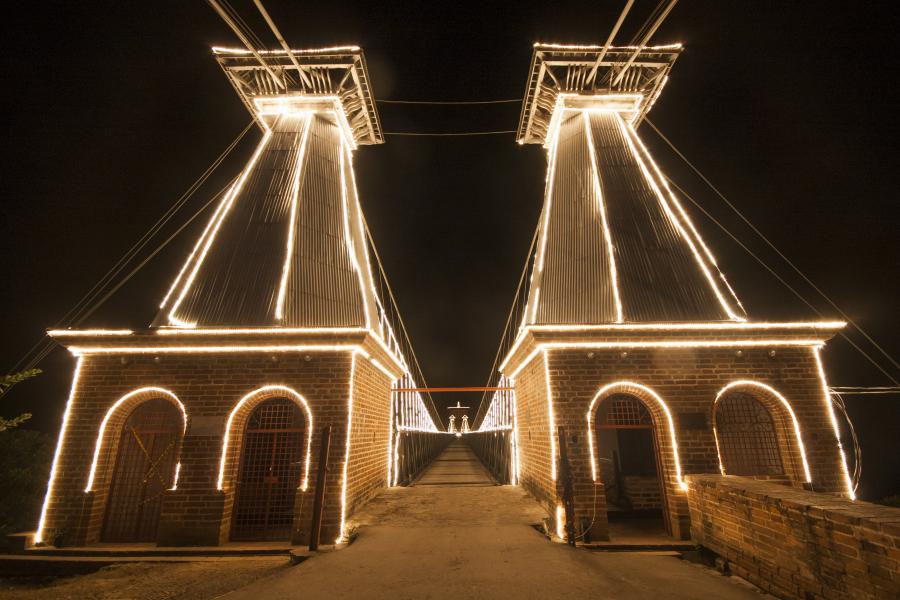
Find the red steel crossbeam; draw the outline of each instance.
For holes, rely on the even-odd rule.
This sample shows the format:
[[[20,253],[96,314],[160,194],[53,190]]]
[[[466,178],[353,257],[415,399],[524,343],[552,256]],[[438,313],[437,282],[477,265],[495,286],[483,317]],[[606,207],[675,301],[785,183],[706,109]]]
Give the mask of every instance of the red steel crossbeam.
[[[398,388],[391,390],[395,392],[418,392],[441,393],[468,392],[502,391],[514,391],[513,387],[476,387],[427,387],[405,388]]]

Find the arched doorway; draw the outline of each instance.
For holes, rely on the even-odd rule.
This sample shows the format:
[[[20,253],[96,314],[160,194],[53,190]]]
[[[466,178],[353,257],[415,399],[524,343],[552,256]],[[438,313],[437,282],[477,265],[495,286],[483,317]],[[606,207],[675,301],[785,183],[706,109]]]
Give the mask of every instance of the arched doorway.
[[[630,394],[617,393],[603,399],[596,412],[597,453],[600,478],[604,485],[606,496],[607,515],[610,526],[610,536],[615,537],[645,533],[670,533],[665,504],[666,500],[655,424],[651,413],[641,400]]]
[[[174,485],[184,423],[182,414],[168,399],[155,398],[144,401],[135,408],[126,419],[119,440],[101,539],[107,542],[150,542],[156,539],[163,492]]]
[[[715,432],[718,445],[723,472],[730,475],[779,477],[785,475],[785,471],[773,417],[767,408],[749,393],[737,391],[732,391],[719,399],[715,406],[714,415]]]
[[[272,398],[259,403],[249,417],[245,426],[238,476],[236,482],[231,534],[232,540],[284,540],[290,538],[293,523],[295,499],[303,471],[306,448],[307,426],[301,410],[292,400],[285,398]]]

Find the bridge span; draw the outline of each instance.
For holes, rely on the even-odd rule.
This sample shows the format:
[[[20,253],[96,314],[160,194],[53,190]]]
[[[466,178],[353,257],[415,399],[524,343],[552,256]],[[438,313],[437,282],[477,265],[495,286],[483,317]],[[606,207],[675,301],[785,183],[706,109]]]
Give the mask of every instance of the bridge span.
[[[271,598],[538,598],[554,597],[681,598],[760,599],[759,591],[707,568],[701,568],[669,553],[587,552],[551,542],[532,525],[540,523],[547,513],[520,487],[497,484],[462,438],[455,438],[411,486],[386,489],[355,516],[350,526],[356,528],[357,539],[343,551],[320,553],[297,567],[260,580],[227,596],[228,600],[263,600]]]

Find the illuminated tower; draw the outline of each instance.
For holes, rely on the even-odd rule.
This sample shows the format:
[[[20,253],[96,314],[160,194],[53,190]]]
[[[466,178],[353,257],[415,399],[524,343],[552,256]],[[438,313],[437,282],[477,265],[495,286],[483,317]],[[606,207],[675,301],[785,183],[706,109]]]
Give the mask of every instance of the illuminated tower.
[[[687,474],[717,472],[771,478],[820,490],[853,496],[818,353],[842,323],[766,323],[750,319],[689,216],[636,131],[658,98],[681,49],[680,45],[638,48],[536,44],[517,135],[519,144],[541,144],[547,152],[546,188],[531,276],[518,335],[499,370],[516,383],[519,480],[556,514],[561,500],[558,427],[564,427],[575,492],[576,528],[599,538],[608,536],[607,520],[626,513],[655,513],[674,537],[688,536],[689,520],[685,494]]]
[[[368,243],[353,172],[353,152],[360,146],[383,142],[362,51],[356,46],[315,50],[269,51],[257,56],[247,50],[213,49],[217,60],[262,132],[261,141],[218,205],[161,299],[160,311],[149,329],[130,331],[56,331],[50,333],[79,358],[36,542],[86,545],[98,541],[155,541],[164,545],[222,543],[231,540],[306,540],[322,430],[332,426],[322,543],[343,537],[348,515],[391,479],[392,431],[413,418],[424,428],[434,427],[420,397],[405,398],[402,416],[391,409],[391,385],[409,372],[375,287]]]

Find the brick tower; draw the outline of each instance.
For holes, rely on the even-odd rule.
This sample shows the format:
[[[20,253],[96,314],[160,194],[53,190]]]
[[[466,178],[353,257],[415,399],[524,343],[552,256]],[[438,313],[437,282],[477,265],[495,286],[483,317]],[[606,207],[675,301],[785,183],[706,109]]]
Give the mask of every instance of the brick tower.
[[[375,289],[366,234],[351,163],[357,146],[383,142],[362,51],[356,47],[264,52],[265,65],[247,51],[214,48],[215,57],[262,131],[262,139],[247,164],[222,199],[183,265],[177,269],[151,326],[141,330],[61,330],[49,332],[78,359],[35,542],[74,545],[108,542],[156,542],[162,545],[215,545],[231,540],[306,540],[322,430],[332,427],[322,543],[342,538],[347,515],[390,480],[392,432],[391,384],[409,372]]]
[[[519,144],[542,144],[548,155],[546,190],[525,308],[517,336],[499,370],[514,382],[517,411],[517,473],[522,484],[559,516],[561,500],[558,427],[563,427],[574,488],[577,529],[599,540],[609,536],[608,520],[627,514],[657,514],[670,535],[686,539],[689,529],[685,476],[694,473],[721,473],[758,477],[853,497],[821,362],[820,349],[844,323],[807,322],[771,323],[750,319],[713,256],[635,130],[660,95],[681,45],[639,48],[612,48],[537,44],[534,53],[518,131]]]

